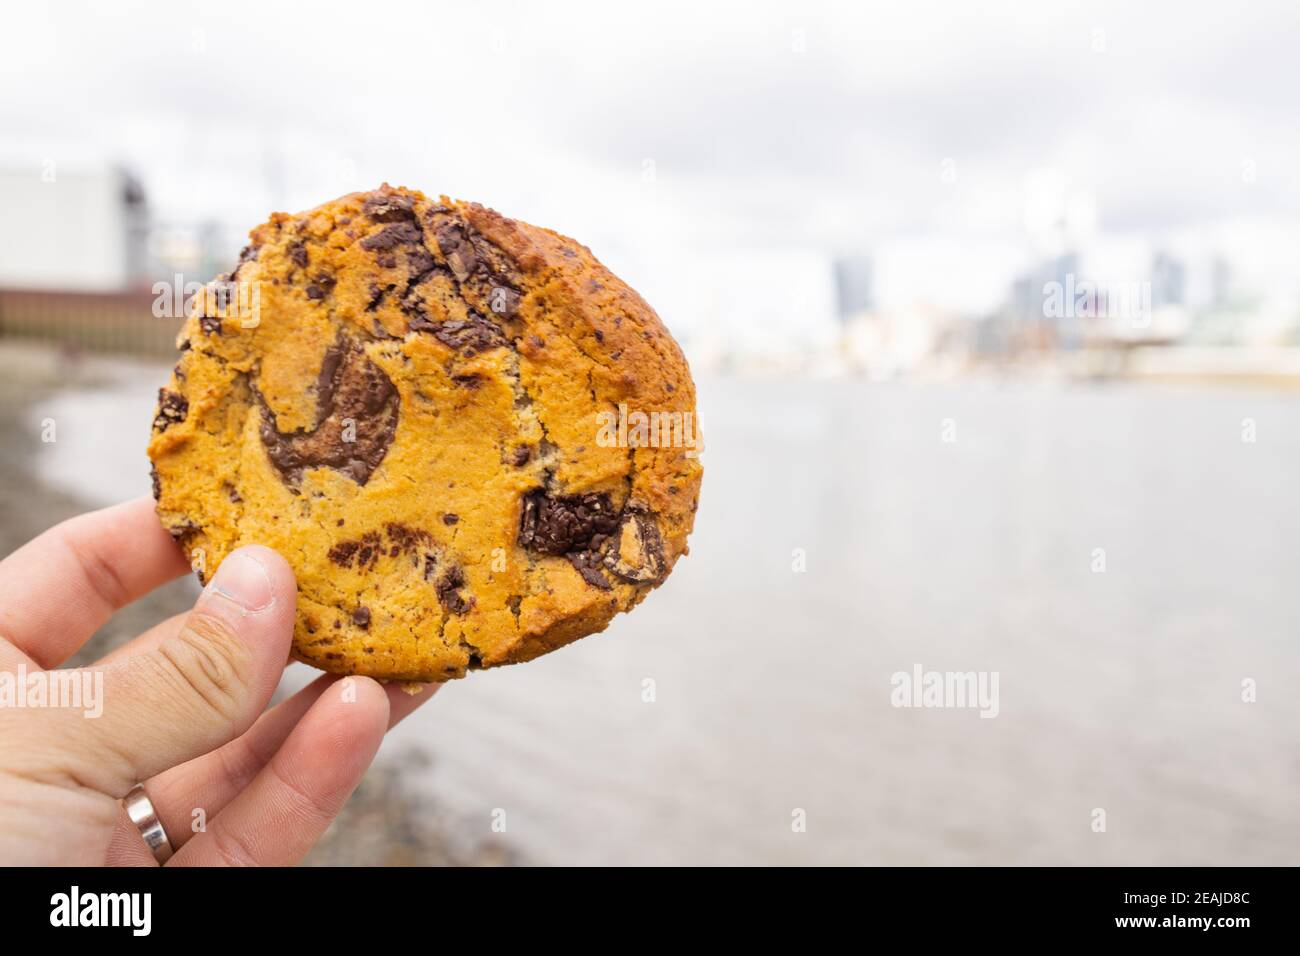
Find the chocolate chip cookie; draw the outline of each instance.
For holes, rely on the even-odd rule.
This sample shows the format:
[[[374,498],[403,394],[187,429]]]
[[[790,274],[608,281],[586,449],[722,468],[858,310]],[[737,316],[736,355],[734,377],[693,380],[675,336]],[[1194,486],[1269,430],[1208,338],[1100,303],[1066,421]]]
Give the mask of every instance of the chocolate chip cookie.
[[[158,513],[205,581],[234,547],[255,542],[276,548],[295,568],[299,591],[293,654],[323,670],[405,681],[444,681],[477,669],[529,660],[605,627],[664,580],[688,546],[702,475],[693,383],[681,351],[646,302],[573,240],[479,206],[387,186],[346,196],[297,216],[277,213],[255,230],[235,269],[194,296],[178,344],[182,355],[158,400],[149,448]]]

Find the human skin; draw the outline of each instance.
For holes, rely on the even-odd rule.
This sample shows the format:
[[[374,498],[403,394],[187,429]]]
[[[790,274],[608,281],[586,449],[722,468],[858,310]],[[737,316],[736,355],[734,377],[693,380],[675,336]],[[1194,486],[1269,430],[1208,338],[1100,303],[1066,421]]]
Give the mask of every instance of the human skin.
[[[363,677],[324,676],[274,707],[266,709],[289,657],[297,588],[287,562],[269,548],[251,545],[228,555],[190,613],[166,620],[79,673],[102,673],[102,714],[91,719],[82,708],[0,706],[0,865],[157,865],[119,801],[142,780],[175,850],[170,866],[289,865],[301,859],[336,816],[369,767],[385,732],[434,693],[435,684],[414,695]],[[29,675],[61,666],[115,610],[191,569],[154,514],[153,501],[144,498],[70,519],[0,561],[0,673]]]

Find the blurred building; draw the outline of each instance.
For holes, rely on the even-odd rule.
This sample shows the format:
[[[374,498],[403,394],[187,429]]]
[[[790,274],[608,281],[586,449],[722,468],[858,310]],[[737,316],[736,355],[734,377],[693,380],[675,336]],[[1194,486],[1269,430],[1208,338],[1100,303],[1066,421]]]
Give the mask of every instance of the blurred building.
[[[198,223],[166,222],[155,224],[150,234],[149,255],[158,277],[171,280],[178,273],[187,280],[205,282],[232,268],[244,239],[213,220],[206,220]]]
[[[1186,304],[1186,287],[1187,283],[1186,266],[1182,261],[1164,252],[1157,252],[1153,259],[1151,275],[1151,297],[1153,307],[1158,308],[1165,306],[1181,306]]]
[[[1233,277],[1231,265],[1225,257],[1220,255],[1215,257],[1211,265],[1210,294],[1210,306],[1214,309],[1225,309],[1231,305],[1233,289]]]
[[[150,218],[143,189],[137,178],[125,169],[104,163],[69,168],[49,162],[0,166],[0,204],[12,221],[23,225],[0,236],[0,340],[21,339],[56,344],[74,354],[87,351],[170,357],[174,352],[174,339],[182,317],[174,308],[159,314],[153,285],[159,265],[150,252]]]
[[[1045,351],[1076,347],[1080,340],[1080,324],[1072,294],[1069,308],[1061,314],[1052,315],[1047,308],[1049,289],[1055,287],[1062,291],[1073,288],[1080,269],[1078,254],[1071,251],[1042,261],[1015,279],[1012,285],[1010,301],[1004,311],[1003,320],[985,327],[985,334],[1000,332],[1009,338],[1001,342],[986,342],[997,352]]]
[[[82,292],[116,292],[136,287],[151,279],[147,252],[148,216],[144,192],[136,178],[124,169],[107,165],[65,170],[47,162],[44,166],[0,167],[0,205],[9,221],[23,224],[21,228],[0,233],[0,287],[27,289],[52,289]]]
[[[872,307],[872,277],[873,273],[872,260],[868,257],[855,257],[838,259],[833,263],[834,277],[837,301],[837,312],[841,322],[845,322],[854,316],[866,311]]]
[[[840,347],[840,353],[845,371],[879,381],[913,377],[930,379],[951,377],[966,360],[969,322],[943,309],[928,305],[917,305],[908,308],[878,309],[859,312],[846,321]]]

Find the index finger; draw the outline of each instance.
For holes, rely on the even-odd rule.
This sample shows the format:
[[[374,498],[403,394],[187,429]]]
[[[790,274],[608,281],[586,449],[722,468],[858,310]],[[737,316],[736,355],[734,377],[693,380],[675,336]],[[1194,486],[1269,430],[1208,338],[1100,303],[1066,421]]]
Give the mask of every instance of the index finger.
[[[142,498],[75,517],[49,530],[0,561],[0,636],[45,669],[65,662],[117,609],[190,570],[184,555],[157,518],[152,498]]]

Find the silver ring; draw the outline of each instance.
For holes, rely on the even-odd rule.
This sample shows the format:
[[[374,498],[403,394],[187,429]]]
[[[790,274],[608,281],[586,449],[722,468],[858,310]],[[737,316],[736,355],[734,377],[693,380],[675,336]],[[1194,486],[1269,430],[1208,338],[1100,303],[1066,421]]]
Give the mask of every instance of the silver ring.
[[[136,784],[121,801],[129,817],[139,830],[142,837],[160,865],[165,864],[173,854],[173,849],[155,809],[142,784]]]

